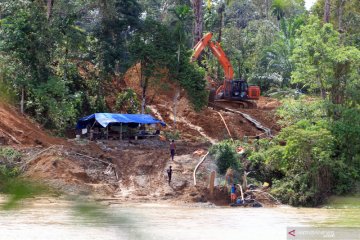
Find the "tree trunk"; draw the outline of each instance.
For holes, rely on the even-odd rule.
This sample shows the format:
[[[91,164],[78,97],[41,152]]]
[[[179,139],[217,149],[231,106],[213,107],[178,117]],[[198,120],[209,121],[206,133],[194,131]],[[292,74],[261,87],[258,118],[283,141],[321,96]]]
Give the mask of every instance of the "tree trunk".
[[[194,46],[199,42],[202,37],[203,29],[203,14],[202,10],[203,0],[192,0],[192,5],[194,13],[195,20],[193,30],[193,46]]]
[[[218,10],[218,14],[220,19],[219,20],[219,31],[218,42],[220,43],[222,38],[222,34],[223,22],[223,16],[225,8],[225,3],[222,3],[219,8]]]
[[[339,0],[338,15],[338,30],[340,34],[339,36],[340,40],[340,44],[344,43],[343,42],[344,32],[342,24],[343,12],[344,6],[346,2],[346,0]]]
[[[268,14],[269,10],[269,5],[268,0],[265,0],[265,11],[266,19],[269,20]]]
[[[22,87],[21,90],[21,102],[20,100],[21,113],[24,114],[24,87]]]
[[[142,91],[142,96],[141,109],[141,113],[144,114],[145,114],[146,104],[146,94],[148,82],[148,80],[146,76],[144,76],[143,71],[143,62],[140,62],[140,80]]]
[[[141,113],[144,114],[145,114],[146,102],[146,87],[143,87],[142,90],[142,98],[141,109]]]
[[[54,2],[54,0],[47,0],[47,20],[49,20],[51,18],[52,10]]]
[[[331,5],[330,0],[325,0],[324,11],[324,15],[323,19],[325,23],[329,23],[330,21],[330,7]]]
[[[178,88],[176,88],[175,94],[173,100],[173,107],[174,123],[174,127],[176,130],[176,125],[177,109],[178,102],[180,95],[180,89]]]

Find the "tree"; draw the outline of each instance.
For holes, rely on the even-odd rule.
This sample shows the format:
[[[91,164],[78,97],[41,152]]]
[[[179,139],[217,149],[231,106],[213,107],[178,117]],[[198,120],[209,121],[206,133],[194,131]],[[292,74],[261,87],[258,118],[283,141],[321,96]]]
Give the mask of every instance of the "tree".
[[[47,127],[56,129],[56,133],[60,133],[67,127],[75,121],[79,113],[83,100],[84,95],[81,91],[85,85],[79,75],[76,62],[86,49],[86,37],[83,30],[74,24],[82,16],[79,12],[79,5],[66,3],[70,10],[64,11],[64,1],[51,1],[51,9],[47,12],[43,1],[7,1],[2,3],[2,23],[0,41],[1,54],[0,59],[2,63],[0,68],[2,76],[21,98],[21,109],[34,116],[41,123]],[[47,18],[49,11],[51,12],[51,19]]]
[[[4,66],[9,77],[17,90],[21,95],[21,108],[23,112],[25,90],[26,91],[34,85],[46,82],[50,74],[50,69],[48,65],[51,57],[50,53],[55,41],[53,39],[42,8],[42,4],[37,1],[33,2],[27,1],[22,2],[18,1],[14,1],[7,4],[3,4],[3,17],[0,40],[0,48],[2,52],[2,60],[8,62]]]
[[[213,146],[210,150],[211,155],[214,155],[218,169],[219,174],[225,174],[228,168],[230,168],[234,169],[237,171],[243,170],[239,160],[239,156],[236,152],[235,149],[236,149],[235,145],[236,145],[234,142],[225,140]]]
[[[145,113],[146,104],[147,90],[151,82],[163,76],[161,70],[171,62],[176,62],[175,58],[176,46],[173,42],[169,29],[154,20],[146,19],[141,30],[136,33],[131,44],[130,49],[134,63],[140,63],[140,82],[142,90],[142,95],[141,112]]]
[[[264,77],[268,79],[269,83],[277,84],[283,87],[289,86],[290,81],[291,77],[291,73],[294,67],[293,63],[290,58],[293,52],[295,45],[296,30],[300,28],[300,27],[304,22],[302,17],[295,18],[288,19],[284,18],[280,19],[280,30],[277,34],[276,39],[272,45],[264,49],[262,61],[265,70]],[[272,79],[268,76],[278,76],[274,79]]]
[[[257,180],[268,178],[267,180],[273,183],[271,192],[284,202],[292,205],[315,206],[323,202],[326,197],[332,194],[341,194],[354,190],[355,183],[359,180],[359,139],[358,117],[360,113],[358,109],[345,109],[340,119],[334,120],[326,117],[327,111],[327,102],[312,97],[304,96],[298,100],[290,99],[286,100],[277,112],[283,126],[280,132],[274,139],[261,141],[259,151],[250,153],[251,168],[259,170],[263,175],[256,176]]]
[[[338,30],[342,41],[340,41],[346,45],[356,46],[359,50],[360,44],[360,35],[358,30],[360,26],[360,21],[358,20],[360,16],[360,2],[356,0],[318,0],[312,8],[312,12],[316,14],[320,18],[324,19],[325,16],[329,19],[328,22],[333,24],[334,28]],[[325,6],[330,6],[329,12],[325,15]]]
[[[195,110],[200,110],[207,102],[207,94],[205,90],[205,81],[203,78],[203,72],[199,69],[197,69],[195,64],[191,64],[189,60],[191,52],[182,49],[183,54],[178,56],[178,40],[174,38],[174,32],[168,27],[160,23],[150,19],[146,19],[143,24],[142,28],[136,32],[130,45],[130,51],[133,63],[140,63],[140,82],[142,89],[142,111],[145,111],[147,92],[147,88],[155,86],[160,78],[166,77],[180,84],[187,92],[191,102],[193,103]]]
[[[272,15],[276,16],[277,20],[280,21],[285,15],[286,8],[290,7],[289,6],[289,1],[281,0],[274,0],[271,5]]]
[[[193,34],[193,46],[197,44],[197,42],[199,42],[202,37],[203,33],[203,1],[201,0],[191,0],[192,5],[194,13],[194,17]]]
[[[124,113],[134,114],[139,112],[140,106],[136,93],[133,89],[129,88],[124,91],[118,94],[116,101],[116,108],[119,112]]]
[[[100,74],[103,79],[106,79],[109,75],[118,74],[126,69],[129,59],[127,42],[128,44],[128,39],[132,31],[136,30],[139,25],[140,10],[141,9],[136,0],[100,0],[97,7],[99,11],[99,22],[94,27],[94,35],[98,41],[97,43],[96,56],[96,60],[100,66]]]
[[[330,15],[331,1],[329,0],[325,0],[324,9],[324,15],[323,20],[325,23],[329,23],[330,21]]]
[[[189,6],[185,5],[178,5],[173,9],[172,10],[173,15],[174,14],[175,18],[171,24],[174,28],[174,37],[177,44],[178,49],[177,53],[178,57],[177,58],[178,62],[180,62],[180,57],[182,49],[187,49],[189,36],[190,29],[188,27],[191,20],[191,10]]]
[[[338,33],[333,28],[331,24],[326,24],[322,25],[318,19],[312,17],[307,25],[302,27],[300,33],[299,38],[296,40],[294,52],[292,59],[295,64],[295,69],[292,74],[292,83],[300,83],[314,91],[319,90],[324,100],[329,92],[329,100],[336,105],[346,103],[347,100],[351,101],[346,94],[351,83],[359,79],[359,73],[356,69],[359,64],[360,51],[353,47],[344,47],[340,45]]]

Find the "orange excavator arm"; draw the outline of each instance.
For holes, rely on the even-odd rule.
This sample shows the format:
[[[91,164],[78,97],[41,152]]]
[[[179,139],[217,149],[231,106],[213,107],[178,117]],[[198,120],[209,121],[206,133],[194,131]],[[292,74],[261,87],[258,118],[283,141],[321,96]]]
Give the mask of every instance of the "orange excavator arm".
[[[192,57],[192,61],[196,60],[199,56],[206,46],[208,46],[212,52],[217,58],[220,63],[221,64],[224,71],[226,80],[232,80],[234,76],[234,71],[230,61],[227,57],[225,53],[219,43],[211,41],[212,35],[212,33],[207,33],[194,47],[194,52]]]

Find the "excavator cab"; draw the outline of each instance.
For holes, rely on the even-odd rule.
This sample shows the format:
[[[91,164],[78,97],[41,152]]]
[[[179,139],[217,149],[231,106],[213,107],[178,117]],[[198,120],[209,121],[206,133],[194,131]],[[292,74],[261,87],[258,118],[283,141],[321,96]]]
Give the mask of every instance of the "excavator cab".
[[[259,99],[260,93],[260,88],[257,86],[248,86],[248,84],[245,80],[241,79],[236,79],[238,80],[225,81],[225,87],[221,97],[222,98],[230,100],[247,100],[252,99],[250,100],[255,100]]]
[[[247,97],[248,85],[246,81],[239,79],[238,80],[234,80],[228,81],[225,82],[225,88],[223,93],[223,97],[224,99],[239,100],[247,99]]]

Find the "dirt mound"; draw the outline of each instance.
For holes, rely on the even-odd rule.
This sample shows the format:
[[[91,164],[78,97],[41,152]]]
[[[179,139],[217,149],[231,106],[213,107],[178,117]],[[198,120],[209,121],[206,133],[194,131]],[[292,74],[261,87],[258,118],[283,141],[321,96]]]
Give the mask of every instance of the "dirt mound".
[[[32,121],[28,118],[20,113],[13,107],[5,103],[0,102],[0,144],[9,144],[32,145],[37,145],[48,146],[54,144],[65,144],[65,141],[59,138],[51,137],[45,132],[41,129],[39,125]]]
[[[74,146],[70,148],[62,146],[57,146],[53,145],[53,146],[34,154],[30,158],[26,160],[23,168],[24,172],[22,176],[30,178],[34,180],[40,180],[55,188],[63,191],[67,193],[74,193],[76,194],[85,193],[89,194],[112,195],[116,188],[116,176],[114,166],[106,158],[100,159],[83,154],[78,151],[74,150]],[[82,151],[89,153],[94,151],[90,145],[82,146]]]
[[[282,103],[278,100],[273,98],[260,96],[259,100],[256,101],[258,110],[259,109],[270,110],[272,110],[278,108],[281,104]]]
[[[30,177],[33,179],[60,179],[67,183],[74,183],[91,182],[90,178],[87,174],[84,168],[82,167],[73,160],[56,155],[50,154],[45,154],[30,163],[27,170],[24,175],[26,177]]]

